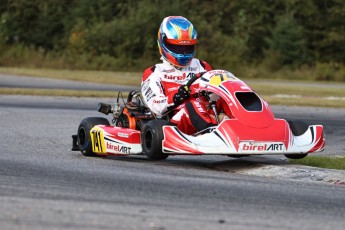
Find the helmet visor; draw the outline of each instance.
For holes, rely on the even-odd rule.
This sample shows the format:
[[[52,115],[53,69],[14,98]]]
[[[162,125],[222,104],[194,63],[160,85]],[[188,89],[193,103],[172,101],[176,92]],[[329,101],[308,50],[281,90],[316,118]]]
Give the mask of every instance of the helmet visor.
[[[167,43],[165,45],[167,49],[174,53],[179,54],[189,54],[193,53],[196,49],[196,45],[178,45]]]
[[[189,41],[185,43],[181,44],[175,44],[178,43],[174,41],[170,41],[174,39],[164,39],[164,41],[166,48],[172,52],[177,54],[181,54],[185,55],[186,54],[190,54],[194,52],[195,52],[196,48],[196,42],[195,40]]]

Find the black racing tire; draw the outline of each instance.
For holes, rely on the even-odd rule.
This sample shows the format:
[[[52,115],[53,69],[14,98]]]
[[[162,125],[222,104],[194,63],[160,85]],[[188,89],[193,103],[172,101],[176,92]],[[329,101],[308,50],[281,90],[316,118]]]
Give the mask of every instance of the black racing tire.
[[[81,152],[84,156],[93,157],[98,156],[97,154],[92,151],[92,144],[90,135],[90,131],[94,126],[99,125],[110,125],[109,121],[105,118],[99,117],[89,117],[82,120],[78,128],[77,136],[77,140],[78,146]]]
[[[162,142],[164,138],[162,127],[169,124],[169,122],[165,120],[156,119],[148,122],[143,126],[141,137],[142,137],[142,147],[144,155],[146,155],[148,159],[153,160],[161,160],[166,159],[169,155],[162,152]]]
[[[287,121],[292,132],[294,136],[299,136],[305,133],[307,130],[309,126],[303,121],[299,120],[289,120]]]
[[[292,132],[294,136],[299,136],[303,134],[307,131],[309,127],[304,121],[298,120],[289,120],[287,121]],[[290,159],[300,159],[304,158],[309,154],[285,154],[286,157]]]
[[[291,159],[295,160],[304,158],[309,154],[285,154],[285,157],[289,158],[287,159]]]

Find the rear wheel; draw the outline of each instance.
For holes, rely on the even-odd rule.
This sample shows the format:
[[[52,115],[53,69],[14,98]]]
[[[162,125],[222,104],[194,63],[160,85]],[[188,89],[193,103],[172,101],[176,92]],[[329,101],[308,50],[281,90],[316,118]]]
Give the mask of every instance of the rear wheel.
[[[307,131],[309,126],[303,121],[298,120],[294,120],[294,121],[289,120],[288,123],[292,132],[294,136],[299,136],[303,134]],[[286,154],[285,156],[290,159],[301,159],[307,156],[309,154]]]
[[[162,150],[162,142],[164,138],[162,127],[167,124],[168,126],[169,122],[165,120],[154,119],[156,120],[152,120],[145,124],[142,130],[142,143],[143,153],[151,160],[162,160],[167,158],[168,154],[163,153]]]
[[[84,156],[88,156],[93,157],[98,155],[93,152],[92,149],[92,144],[90,135],[90,131],[94,126],[99,125],[110,125],[109,121],[107,119],[99,117],[90,117],[82,120],[78,128],[77,139],[78,146],[81,152]]]

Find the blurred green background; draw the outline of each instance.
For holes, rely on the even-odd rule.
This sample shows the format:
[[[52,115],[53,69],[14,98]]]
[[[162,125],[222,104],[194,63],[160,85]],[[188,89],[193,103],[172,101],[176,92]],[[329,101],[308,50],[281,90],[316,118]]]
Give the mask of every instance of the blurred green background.
[[[123,71],[139,72],[159,61],[159,54],[156,41],[158,28],[163,18],[170,15],[182,15],[189,19],[198,30],[199,40],[196,57],[206,60],[214,68],[226,69],[242,77],[310,80],[345,81],[345,0],[339,0],[218,0],[208,1],[186,0],[180,1],[146,0],[0,0],[0,66],[17,67]]]

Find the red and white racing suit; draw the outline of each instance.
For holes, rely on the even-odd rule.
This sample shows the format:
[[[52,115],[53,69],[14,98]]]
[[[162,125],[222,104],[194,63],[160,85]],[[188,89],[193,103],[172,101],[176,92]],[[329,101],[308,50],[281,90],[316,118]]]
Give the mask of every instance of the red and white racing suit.
[[[158,115],[161,115],[167,112],[168,108],[174,105],[173,98],[180,86],[186,84],[190,78],[186,76],[190,73],[193,73],[198,74],[198,73],[212,70],[211,66],[207,63],[198,59],[192,59],[192,60],[189,66],[182,68],[176,68],[168,62],[162,58],[163,63],[161,63],[146,69],[143,74],[141,89],[141,94],[145,104],[150,108],[152,112]],[[210,111],[208,111],[202,98],[194,97],[192,96],[198,93],[199,79],[190,86],[191,93],[191,97],[182,104],[177,107],[173,116],[170,121],[176,125],[183,132],[187,134],[191,134],[206,128],[217,124],[215,117],[210,115]]]

